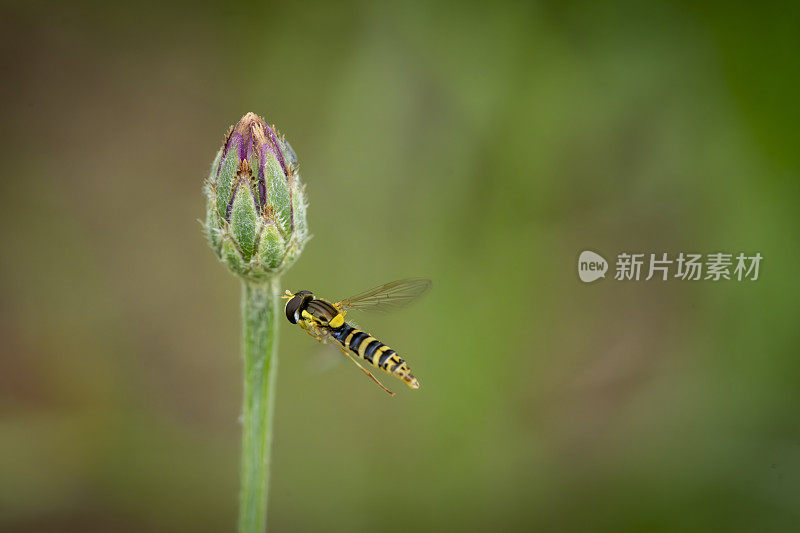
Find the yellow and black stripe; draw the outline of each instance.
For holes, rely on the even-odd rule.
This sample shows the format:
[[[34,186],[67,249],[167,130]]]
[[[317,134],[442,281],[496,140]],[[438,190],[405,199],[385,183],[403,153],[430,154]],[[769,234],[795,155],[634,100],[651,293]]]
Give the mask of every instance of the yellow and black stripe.
[[[415,389],[419,388],[419,381],[411,374],[407,363],[393,350],[377,339],[345,322],[337,328],[331,328],[331,336],[342,344],[344,348],[349,350],[357,356],[385,372],[401,379],[410,387]]]

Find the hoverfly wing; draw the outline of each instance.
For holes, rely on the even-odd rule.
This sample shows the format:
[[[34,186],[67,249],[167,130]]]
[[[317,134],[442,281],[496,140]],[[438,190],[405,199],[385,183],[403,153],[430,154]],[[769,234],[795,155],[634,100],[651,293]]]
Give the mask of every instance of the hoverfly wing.
[[[342,360],[340,351],[336,350],[333,343],[321,344],[314,345],[315,349],[311,353],[307,361],[307,368],[311,373],[320,374],[327,372],[338,365]]]
[[[341,310],[380,311],[393,310],[405,306],[418,298],[428,291],[432,285],[431,280],[422,278],[410,278],[390,282],[333,304]]]

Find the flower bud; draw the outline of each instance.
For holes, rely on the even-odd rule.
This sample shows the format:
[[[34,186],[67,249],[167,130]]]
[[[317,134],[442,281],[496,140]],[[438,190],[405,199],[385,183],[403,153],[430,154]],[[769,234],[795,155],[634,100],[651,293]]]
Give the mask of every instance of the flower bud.
[[[297,159],[289,143],[261,118],[253,113],[247,113],[229,132],[213,163],[205,188],[207,207],[205,230],[210,245],[222,262],[238,275],[253,281],[265,280],[285,270],[297,259],[308,237],[304,188],[300,183]]]

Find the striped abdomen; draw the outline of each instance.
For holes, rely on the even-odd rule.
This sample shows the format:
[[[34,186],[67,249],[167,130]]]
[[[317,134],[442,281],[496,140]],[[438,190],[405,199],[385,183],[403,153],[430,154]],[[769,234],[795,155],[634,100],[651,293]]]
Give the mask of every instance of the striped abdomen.
[[[393,350],[367,333],[345,323],[338,328],[331,329],[331,336],[342,344],[344,348],[349,350],[357,356],[374,366],[402,380],[410,387],[416,389],[420,387],[416,378],[412,375],[406,362]]]

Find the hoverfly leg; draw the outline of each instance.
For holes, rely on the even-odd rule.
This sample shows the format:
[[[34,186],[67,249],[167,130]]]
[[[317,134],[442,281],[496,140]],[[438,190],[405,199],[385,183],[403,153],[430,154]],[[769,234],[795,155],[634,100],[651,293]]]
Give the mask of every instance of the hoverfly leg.
[[[340,350],[351,359],[351,361],[355,364],[388,394],[394,397],[395,393],[386,388],[372,373],[364,368],[347,350],[342,347],[339,347]]]
[[[306,323],[302,321],[298,323],[303,331],[314,338],[319,342],[325,343],[325,338],[316,331],[312,331]]]
[[[285,292],[285,294],[281,296],[281,299],[289,299],[293,297],[293,293],[291,293],[291,291],[287,289]]]

